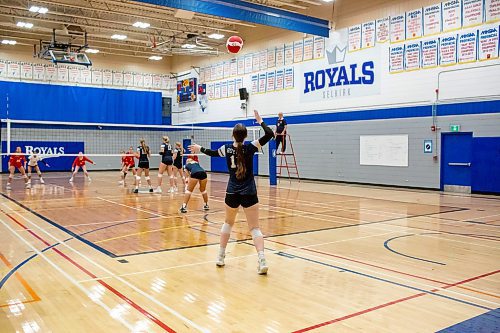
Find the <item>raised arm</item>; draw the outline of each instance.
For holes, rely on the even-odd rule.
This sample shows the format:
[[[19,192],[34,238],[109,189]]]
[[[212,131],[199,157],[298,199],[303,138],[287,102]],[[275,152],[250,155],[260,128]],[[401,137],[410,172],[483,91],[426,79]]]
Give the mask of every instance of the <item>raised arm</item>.
[[[220,154],[221,148],[214,150],[208,149],[196,144],[193,144],[189,146],[189,149],[191,152],[196,154],[201,152],[202,153],[209,156],[214,157],[222,157],[221,152]]]
[[[258,140],[258,144],[259,142],[260,146],[264,146],[266,144],[274,137],[274,133],[272,129],[267,126],[258,112],[259,111],[254,110],[254,113],[256,121],[260,124],[263,129],[265,134],[260,138]]]

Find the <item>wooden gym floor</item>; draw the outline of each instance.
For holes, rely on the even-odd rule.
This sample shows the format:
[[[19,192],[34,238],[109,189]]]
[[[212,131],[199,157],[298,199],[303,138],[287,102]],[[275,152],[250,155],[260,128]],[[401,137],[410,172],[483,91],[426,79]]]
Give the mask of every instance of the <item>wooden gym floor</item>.
[[[211,211],[204,213],[200,195],[196,191],[189,205],[189,214],[179,214],[182,194],[131,194],[130,189],[117,187],[118,172],[90,172],[93,180],[90,184],[79,174],[73,186],[68,183],[69,174],[53,173],[46,175],[46,186],[39,185],[35,176],[32,190],[24,190],[21,179],[14,179],[13,191],[5,191],[6,175],[2,176],[0,205],[0,332],[9,332],[410,332],[433,332],[454,326],[446,332],[494,332],[499,328],[500,280],[500,197],[443,194],[438,192],[318,183],[291,183],[284,181],[276,188],[269,188],[267,179],[259,180],[262,231],[266,236],[266,254],[270,267],[268,276],[256,275],[256,255],[242,213],[233,231],[225,268],[217,268],[214,263],[218,249],[219,230],[224,219],[224,192],[227,180],[226,175],[210,175],[209,190]]]

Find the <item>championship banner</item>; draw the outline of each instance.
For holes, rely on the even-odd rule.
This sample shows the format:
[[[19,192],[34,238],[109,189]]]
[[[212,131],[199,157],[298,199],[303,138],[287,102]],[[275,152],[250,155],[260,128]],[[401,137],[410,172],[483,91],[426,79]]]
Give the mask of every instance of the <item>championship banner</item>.
[[[325,41],[324,37],[315,36],[314,39],[314,45],[313,58],[316,59],[320,59],[324,57],[325,51]]]
[[[252,61],[253,59],[252,54],[248,54],[250,55],[246,55],[244,59],[245,63],[245,69],[244,73],[247,74],[251,73],[253,68],[252,67],[253,63]]]
[[[102,85],[102,71],[100,70],[91,70],[92,80],[92,84],[98,85]],[[133,80],[132,75],[131,73],[126,73],[126,74],[130,81],[127,82],[127,86],[133,85],[132,84]],[[46,66],[46,74],[48,68]]]
[[[68,81],[72,83],[78,83],[80,80],[80,68],[72,66],[71,65],[68,69]]]
[[[5,61],[0,60],[0,77],[7,77],[8,73],[7,64]]]
[[[129,86],[133,86],[133,74],[129,72],[125,72],[123,75],[123,85],[127,87]],[[161,77],[160,79],[160,87],[162,87],[162,82],[163,84]],[[93,74],[94,76],[94,73]]]
[[[368,48],[373,47],[375,46],[376,32],[376,25],[375,21],[371,21],[362,24],[362,37],[361,48]]]
[[[380,19],[376,20],[376,42],[379,43],[384,43],[388,41],[390,36],[389,29],[389,18],[382,18],[384,19]]]
[[[446,37],[440,38],[439,53],[439,62],[440,66],[446,66],[455,65],[457,62],[457,35],[453,35]]]
[[[267,77],[265,72],[263,73],[261,73],[257,76],[259,77],[258,84],[258,92],[261,93],[265,93],[266,91],[266,81]]]
[[[423,32],[425,36],[429,36],[433,35],[438,34],[442,31],[442,7],[441,2],[440,4],[432,5],[424,8],[424,19]]]
[[[209,100],[213,100],[215,98],[214,89],[214,85],[215,84],[211,83],[207,85],[207,92],[208,98]]]
[[[298,40],[300,41],[295,41],[293,44],[293,61],[294,63],[298,63],[303,61],[303,40]]]
[[[244,75],[245,73],[245,59],[244,57],[240,57],[238,58],[237,59],[237,75]]]
[[[390,47],[389,56],[389,71],[391,74],[398,73],[402,72],[404,69],[404,45],[399,45],[401,46],[396,46]]]
[[[206,69],[204,67],[200,67],[199,77],[199,81],[200,83],[204,83],[207,82],[206,79]]]
[[[235,90],[235,91],[239,91],[239,89],[243,87],[243,79],[241,78],[237,78],[235,82],[236,83]],[[236,92],[235,93],[236,95]]]
[[[276,48],[269,48],[267,52],[267,67],[270,68],[274,68],[276,65]]]
[[[116,86],[123,86],[124,81],[124,77],[123,73],[119,71],[115,71],[114,73],[113,71],[113,85]]]
[[[223,79],[224,75],[224,64],[223,62],[216,64],[216,79],[218,80]]]
[[[91,73],[90,69],[86,68],[82,68],[80,71],[80,82],[84,84],[91,84]]]
[[[29,80],[33,79],[33,68],[31,63],[22,63],[21,66],[21,78],[24,79],[29,79]]]
[[[292,67],[285,69],[284,78],[284,89],[293,89],[294,85],[294,68]]]
[[[276,75],[275,88],[276,91],[283,90],[284,88],[284,69],[280,69],[276,71]]]
[[[412,71],[420,69],[420,54],[421,54],[420,50],[420,46],[421,46],[420,42],[413,42],[415,43],[410,43],[405,45],[404,60],[405,58],[405,70],[408,71]]]
[[[225,61],[224,63],[223,61],[223,78],[227,78],[230,77],[230,70],[231,66],[229,61]]]
[[[406,30],[405,32],[406,24],[406,19],[405,21],[406,16],[404,13],[403,15],[393,16],[395,17],[390,17],[390,42],[393,43],[403,42],[405,40],[406,36]]]
[[[463,0],[463,28],[473,27],[474,26],[481,25],[483,21],[483,0]]]
[[[211,81],[213,81],[217,79],[217,65],[212,65],[210,68],[210,75]]]
[[[285,44],[284,63],[285,65],[289,65],[293,64],[294,56],[294,47],[293,43],[287,43],[289,44]]]
[[[434,68],[438,66],[438,41],[437,39],[433,39],[431,40],[427,40],[422,42],[422,68],[427,69]]]
[[[416,39],[422,37],[423,33],[423,12],[422,8],[420,8],[415,10],[407,12],[406,15],[406,37],[409,41],[409,39]]]
[[[266,89],[267,92],[271,92],[275,90],[275,71],[269,71],[271,72],[267,72],[267,76]]]
[[[68,78],[69,74],[68,73],[68,68],[65,66],[57,66],[57,80],[61,82],[68,82]],[[10,63],[9,66],[10,68]],[[9,71],[10,73],[10,70]]]
[[[33,79],[38,80],[45,81],[45,66],[41,64],[34,64],[33,67]],[[1,73],[0,75],[1,77]]]
[[[479,30],[479,48],[478,52],[479,60],[483,61],[486,60],[497,59],[499,51],[499,26],[493,26],[491,27],[486,27]]]
[[[235,95],[236,90],[235,89],[235,81],[233,78],[232,80],[228,80],[228,84],[227,82],[228,88],[228,97],[234,97]]]
[[[259,52],[260,64],[260,70],[267,70],[267,49],[263,50],[264,51]]]
[[[222,81],[221,84],[221,98],[227,98],[228,96],[228,82],[226,81]]]
[[[357,51],[362,48],[361,47],[361,25],[357,25],[348,28],[348,50],[349,52],[353,52]]]
[[[144,85],[144,75],[140,73],[135,73],[134,76],[134,87],[142,88]],[[103,74],[103,84],[107,85],[111,85],[112,83],[112,72],[110,71],[104,71]]]
[[[211,67],[205,67],[204,74],[205,72],[204,77],[204,82],[210,82],[211,80]]]
[[[307,38],[305,39],[304,40],[304,51],[303,60],[306,61],[313,59],[313,38]]]
[[[285,56],[284,49],[284,45],[283,45],[276,48],[276,67],[279,67],[284,66],[284,61]]]
[[[458,63],[466,63],[473,62],[477,60],[477,31],[470,31],[472,32],[467,32],[459,34],[458,41]]]
[[[221,84],[220,82],[216,82],[214,85],[214,98],[216,99],[220,99],[221,97]]]
[[[145,74],[144,77],[143,81],[144,87],[145,88],[151,88],[152,86],[152,75],[150,74]]]
[[[153,75],[153,88],[157,89],[161,89],[161,76],[159,75]]]
[[[443,28],[443,32],[446,32],[454,30],[460,29],[462,25],[462,7],[461,0],[449,0],[442,3]]]
[[[257,74],[251,76],[251,92],[255,94],[258,93],[259,89],[259,78]]]
[[[230,60],[230,77],[234,77],[238,75],[237,60],[238,59],[234,58]]]
[[[496,22],[500,21],[500,0],[485,0],[485,19],[486,23],[489,23]]]
[[[260,57],[259,53],[254,53],[252,56],[252,72],[258,72],[260,68]]]

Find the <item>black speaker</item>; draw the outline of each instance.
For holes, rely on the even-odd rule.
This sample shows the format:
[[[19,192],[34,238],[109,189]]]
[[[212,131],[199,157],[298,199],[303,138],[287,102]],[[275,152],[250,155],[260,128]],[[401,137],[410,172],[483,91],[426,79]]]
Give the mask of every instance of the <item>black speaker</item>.
[[[240,88],[239,90],[240,100],[248,100],[249,95],[246,88]]]

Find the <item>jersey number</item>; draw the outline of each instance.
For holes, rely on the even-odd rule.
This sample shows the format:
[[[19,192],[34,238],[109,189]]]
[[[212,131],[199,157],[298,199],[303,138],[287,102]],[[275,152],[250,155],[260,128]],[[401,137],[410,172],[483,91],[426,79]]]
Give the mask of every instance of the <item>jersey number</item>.
[[[235,159],[234,155],[232,156],[230,156],[231,162],[231,168],[235,169],[237,167],[235,163]]]

